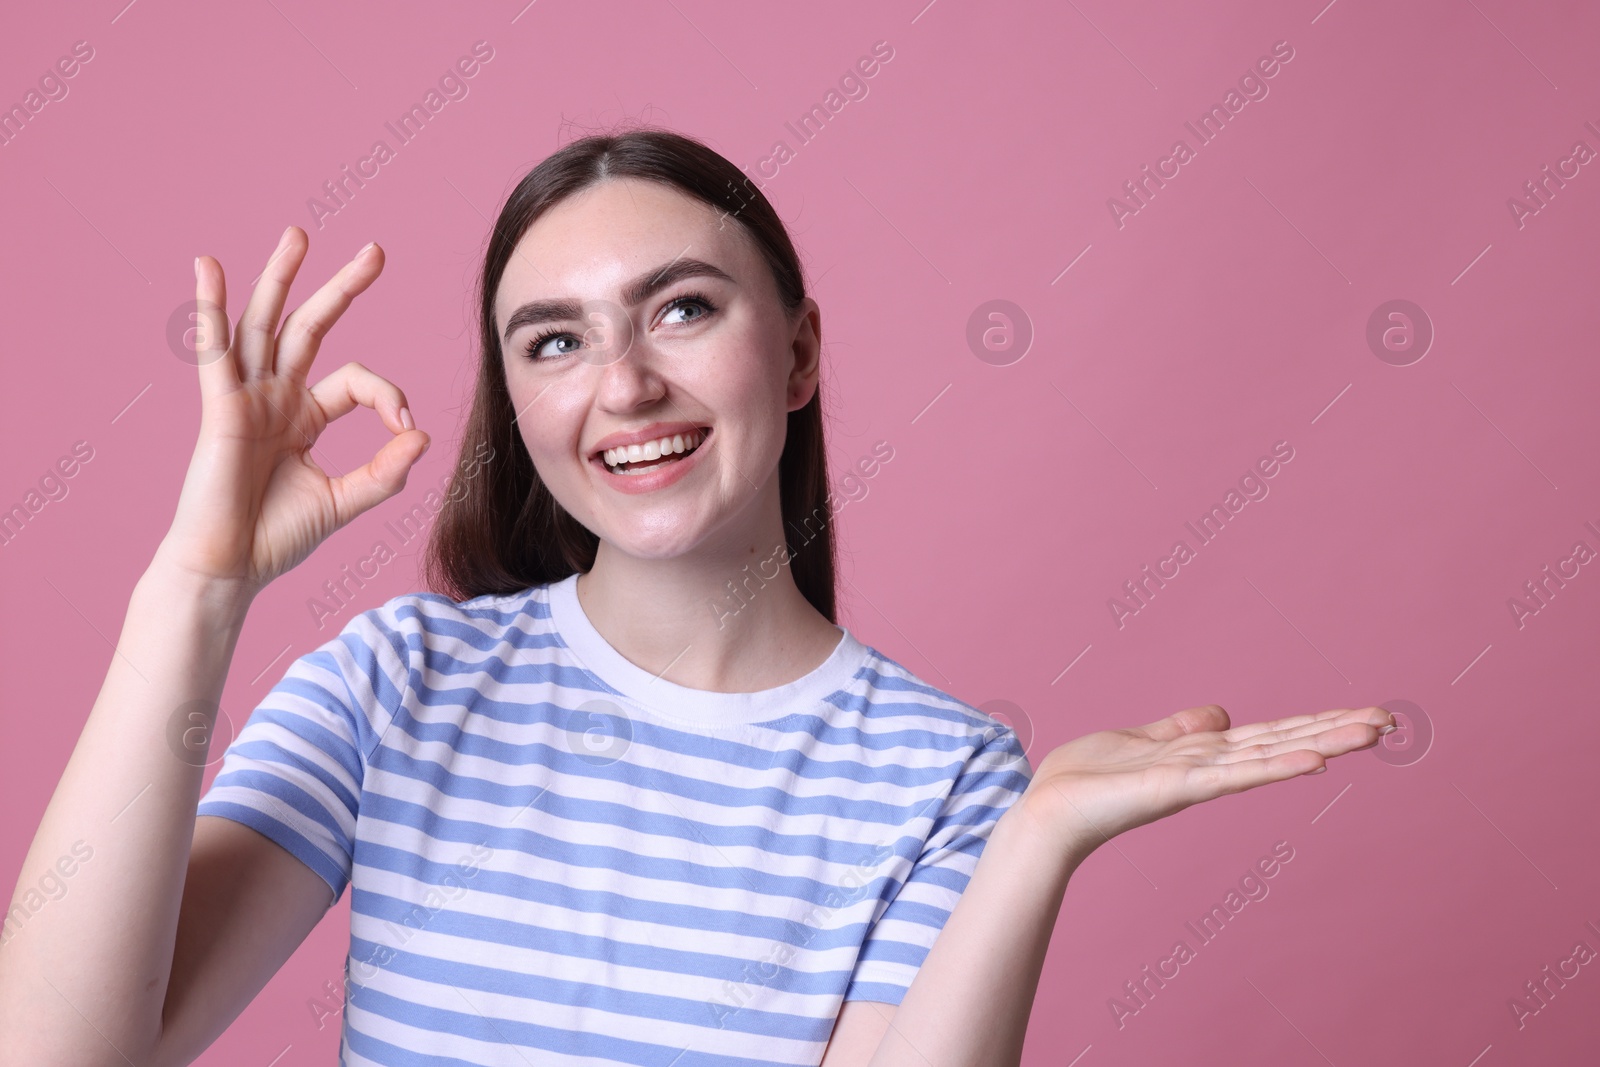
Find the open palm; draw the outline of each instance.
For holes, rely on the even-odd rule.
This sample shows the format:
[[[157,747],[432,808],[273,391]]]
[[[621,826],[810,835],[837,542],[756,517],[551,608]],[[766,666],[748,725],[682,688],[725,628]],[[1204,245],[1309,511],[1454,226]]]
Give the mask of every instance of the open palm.
[[[1332,757],[1371,746],[1396,725],[1392,714],[1379,707],[1333,710],[1230,728],[1228,713],[1215,704],[1183,710],[1141,727],[1107,730],[1089,734],[1055,748],[1039,762],[1027,791],[1048,828],[1082,856],[1126,830],[1164,817],[1205,800],[1317,771]]]

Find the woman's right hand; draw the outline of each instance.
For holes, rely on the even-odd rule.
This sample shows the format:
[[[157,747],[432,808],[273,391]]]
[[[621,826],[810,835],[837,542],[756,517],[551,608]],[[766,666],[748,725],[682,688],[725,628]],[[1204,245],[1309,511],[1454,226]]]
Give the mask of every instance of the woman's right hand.
[[[219,262],[206,255],[196,260],[196,293],[201,315],[195,343],[203,406],[199,436],[171,526],[155,558],[205,582],[236,588],[248,599],[303,560],[330,534],[403,488],[408,474],[430,443],[430,436],[416,429],[401,389],[357,362],[349,362],[308,388],[305,380],[323,337],[351,303],[381,272],[384,253],[372,243],[278,325],[288,289],[309,245],[305,232],[291,225],[285,233],[254,290],[230,343],[224,276]],[[394,436],[367,464],[331,479],[312,457],[312,447],[326,426],[358,405],[374,409]]]

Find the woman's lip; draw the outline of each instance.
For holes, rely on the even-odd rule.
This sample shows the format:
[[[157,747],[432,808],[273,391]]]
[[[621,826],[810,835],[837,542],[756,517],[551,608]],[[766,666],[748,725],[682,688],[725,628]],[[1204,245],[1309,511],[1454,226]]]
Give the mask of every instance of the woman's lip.
[[[607,468],[601,456],[591,457],[590,462],[599,470],[602,480],[618,491],[630,494],[646,493],[671,485],[687,475],[698,463],[712,434],[708,428],[699,446],[679,460],[674,461],[644,474],[628,475],[614,473]]]
[[[659,423],[640,431],[627,434],[617,434],[603,439],[593,447],[590,454],[591,458],[602,456],[605,451],[621,446],[640,445],[680,435],[686,435],[698,431],[709,435],[710,426],[684,422],[676,423]]]

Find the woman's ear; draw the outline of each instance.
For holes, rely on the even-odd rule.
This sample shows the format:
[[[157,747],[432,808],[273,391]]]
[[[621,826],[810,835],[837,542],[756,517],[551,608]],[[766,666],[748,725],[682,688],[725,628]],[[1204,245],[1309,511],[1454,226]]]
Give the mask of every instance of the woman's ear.
[[[813,298],[806,297],[794,314],[794,332],[790,344],[793,361],[787,388],[787,410],[797,410],[809,403],[817,387],[820,375],[820,307]]]

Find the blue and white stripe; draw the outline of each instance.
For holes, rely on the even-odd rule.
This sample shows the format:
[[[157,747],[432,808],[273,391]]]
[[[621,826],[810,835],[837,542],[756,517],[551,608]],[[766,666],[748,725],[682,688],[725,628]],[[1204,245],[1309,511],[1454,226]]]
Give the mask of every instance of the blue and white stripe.
[[[576,598],[574,577],[514,594],[456,602],[430,592],[401,596],[351,619],[339,635],[296,661],[241,728],[197,811],[246,823],[302,860],[327,882],[333,902],[351,888],[351,929],[341,1055],[348,1065],[816,1064],[844,999],[899,1003],[965,886],[994,824],[1032,778],[1022,747],[1011,728],[929,685],[842,628],[839,646],[818,669],[789,685],[753,694],[704,693],[655,678],[622,657],[590,625]]]

